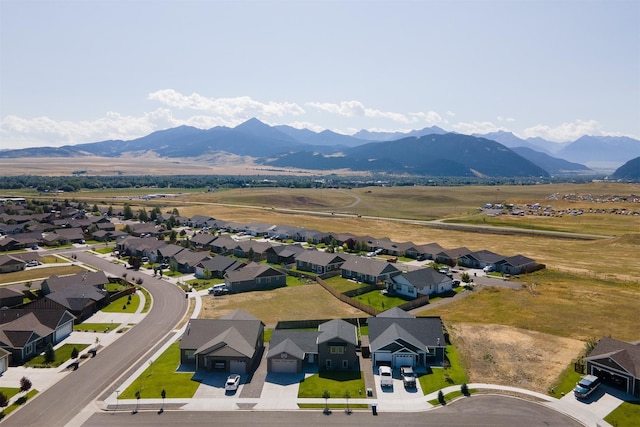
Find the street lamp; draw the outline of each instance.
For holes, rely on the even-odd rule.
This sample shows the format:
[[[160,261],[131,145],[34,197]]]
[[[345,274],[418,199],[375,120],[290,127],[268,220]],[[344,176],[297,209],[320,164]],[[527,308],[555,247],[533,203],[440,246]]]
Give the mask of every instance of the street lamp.
[[[116,407],[114,411],[115,413],[118,409],[118,405],[119,401],[118,402],[119,395],[118,397],[120,390],[118,389],[115,390],[116,394]]]

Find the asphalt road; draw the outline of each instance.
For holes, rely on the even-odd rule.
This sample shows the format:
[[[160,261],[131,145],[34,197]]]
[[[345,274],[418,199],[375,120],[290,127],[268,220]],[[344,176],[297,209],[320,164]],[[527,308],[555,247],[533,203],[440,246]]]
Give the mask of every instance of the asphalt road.
[[[374,417],[370,411],[355,412],[347,416],[343,410],[336,409],[331,415],[324,415],[321,410],[308,410],[281,412],[238,411],[230,412],[199,412],[167,411],[161,414],[157,412],[140,412],[134,415],[127,412],[115,413],[98,413],[91,417],[84,425],[94,427],[129,426],[165,426],[186,425],[190,427],[209,426],[213,424],[228,426],[293,427],[306,426],[399,426],[420,426],[531,427],[543,426],[548,427],[577,427],[583,425],[572,419],[542,405],[525,400],[502,396],[479,395],[457,401],[437,410],[413,413],[379,413]]]
[[[147,360],[144,356],[147,352],[161,345],[168,338],[168,334],[182,319],[188,307],[184,292],[175,286],[145,275],[144,286],[153,297],[153,305],[147,316],[137,325],[124,334],[113,343],[99,351],[95,357],[83,363],[77,371],[72,372],[50,388],[41,393],[24,407],[4,420],[2,424],[8,426],[63,426],[75,417],[85,407],[101,395],[113,393],[116,387],[115,381],[125,373],[130,374]],[[124,271],[124,267],[85,253],[81,250],[71,251],[77,255],[77,260],[118,276]]]

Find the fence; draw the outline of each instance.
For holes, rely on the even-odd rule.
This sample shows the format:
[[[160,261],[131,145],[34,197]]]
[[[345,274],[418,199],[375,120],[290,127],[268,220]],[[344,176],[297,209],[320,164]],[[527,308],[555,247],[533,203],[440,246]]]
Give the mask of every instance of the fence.
[[[354,299],[339,292],[332,287],[327,284],[322,278],[318,277],[316,279],[317,283],[329,292],[335,297],[344,302],[370,315],[375,316],[380,313],[380,311],[372,307],[355,300]]]

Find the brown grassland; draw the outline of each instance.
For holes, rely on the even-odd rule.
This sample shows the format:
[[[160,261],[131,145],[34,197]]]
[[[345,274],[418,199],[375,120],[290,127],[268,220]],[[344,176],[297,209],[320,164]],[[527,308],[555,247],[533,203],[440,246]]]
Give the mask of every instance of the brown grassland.
[[[551,194],[640,195],[640,185],[608,183],[521,186],[410,187],[335,189],[242,189],[212,192],[189,192],[175,198],[145,201],[133,199],[134,208],[160,206],[166,211],[177,207],[183,216],[198,214],[240,222],[262,222],[293,225],[326,231],[345,232],[419,244],[436,242],[446,248],[465,246],[472,250],[486,249],[505,255],[523,254],[547,265],[547,270],[521,277],[522,289],[491,288],[470,292],[469,296],[422,313],[441,315],[448,326],[472,381],[491,381],[503,384],[521,384],[543,392],[551,386],[561,370],[582,352],[584,340],[608,335],[623,340],[640,340],[637,323],[640,288],[640,215],[588,214],[558,218],[526,216],[479,219],[485,225],[508,220],[521,228],[544,228],[612,236],[604,239],[580,240],[552,238],[539,235],[505,235],[446,230],[394,220],[398,218],[423,221],[473,216],[478,214],[477,207],[497,201],[505,203],[538,203],[560,209],[617,209],[640,210],[640,203],[605,202],[601,203],[548,200]],[[316,285],[303,285],[275,290],[210,299],[204,312],[206,317],[217,317],[235,308],[244,308],[268,323],[286,319],[328,318],[358,315],[356,311],[338,302]],[[99,192],[79,192],[71,197],[98,203],[121,205],[124,200]]]

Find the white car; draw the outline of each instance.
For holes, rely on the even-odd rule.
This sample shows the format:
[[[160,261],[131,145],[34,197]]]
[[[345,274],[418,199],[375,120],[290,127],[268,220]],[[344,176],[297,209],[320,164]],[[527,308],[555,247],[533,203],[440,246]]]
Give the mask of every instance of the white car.
[[[240,384],[240,375],[236,374],[229,375],[225,383],[225,391],[236,391],[238,388]]]
[[[393,387],[393,383],[392,370],[389,366],[380,366],[379,368],[380,382],[381,387]]]

